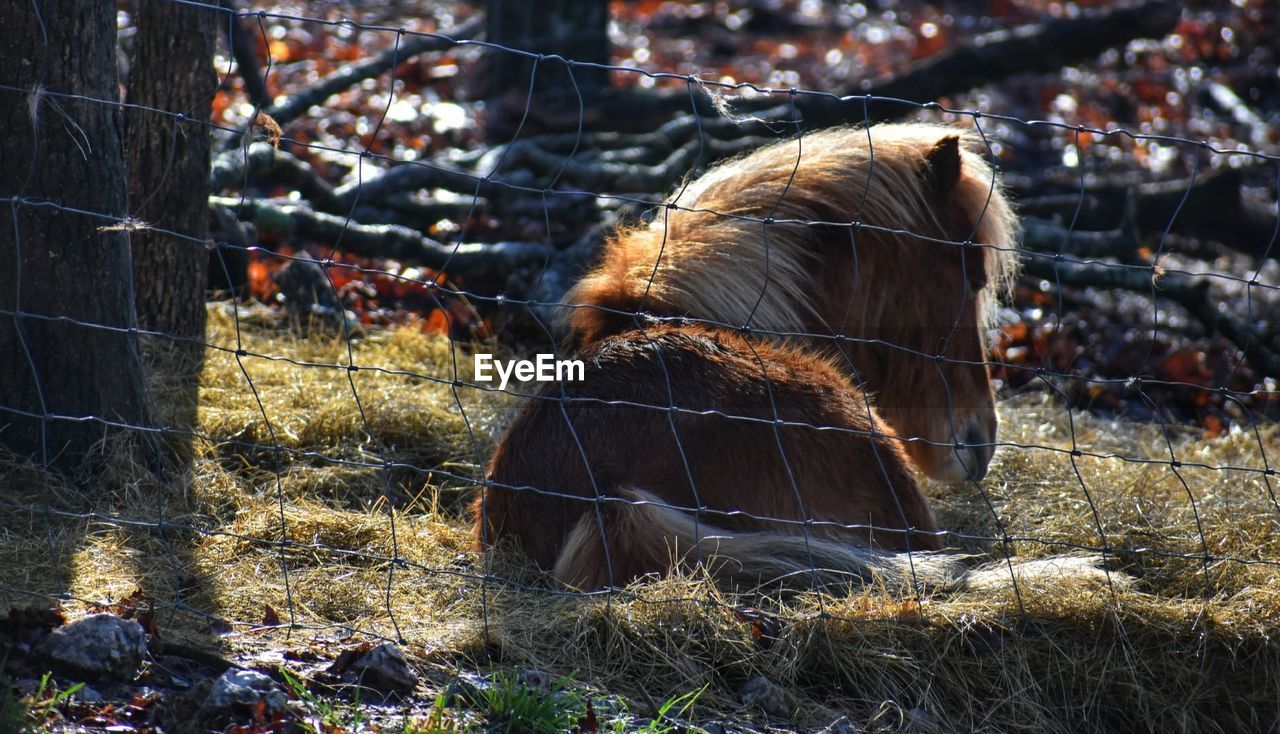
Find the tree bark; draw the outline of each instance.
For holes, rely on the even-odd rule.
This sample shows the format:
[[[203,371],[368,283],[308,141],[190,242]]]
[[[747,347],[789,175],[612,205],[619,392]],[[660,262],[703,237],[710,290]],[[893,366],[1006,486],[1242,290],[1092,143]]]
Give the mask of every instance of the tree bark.
[[[149,224],[202,240],[207,237],[210,158],[209,123],[212,97],[218,83],[212,64],[214,45],[214,13],[199,7],[152,0],[141,0],[137,12],[137,31],[128,95],[130,104],[184,114],[186,121],[145,109],[131,109],[127,115],[128,203],[133,216]],[[202,337],[205,323],[205,292],[208,252],[193,241],[150,230],[134,232],[132,242],[137,315],[140,327],[182,336]]]
[[[90,1],[0,3],[0,63],[9,83],[31,90],[24,98],[9,95],[0,120],[0,252],[0,354],[6,362],[0,373],[0,444],[43,465],[74,473],[108,431],[106,422],[138,427],[151,423],[136,339],[128,235],[122,228],[109,229],[126,216],[120,109],[102,101],[118,99],[115,4]],[[138,457],[149,463],[156,455],[143,452]],[[154,446],[142,433],[141,446]]]
[[[564,120],[581,117],[580,104],[589,109],[610,83],[608,69],[589,64],[607,65],[611,59],[608,32],[609,9],[606,0],[549,0],[537,3],[526,0],[487,0],[487,41],[512,49],[543,55],[558,55],[567,60],[589,63],[571,65],[559,59],[544,59],[536,63],[536,81],[530,90],[536,61],[531,55],[493,48],[486,53],[486,60],[489,83],[488,97],[498,114],[490,117],[488,132],[491,140],[508,139],[522,120],[532,132],[547,127],[554,129],[573,129]]]
[[[139,1],[127,101],[146,109],[130,108],[126,114],[126,142],[128,201],[131,214],[144,222],[200,240],[207,238],[210,170],[210,120],[212,96],[218,85],[213,63],[216,12],[198,6],[151,0]],[[177,336],[203,338],[206,318],[205,301],[210,253],[196,242],[155,230],[138,230],[132,235],[132,257],[138,324],[143,328]],[[184,428],[195,428],[197,401],[197,380],[203,361],[203,346],[197,341],[152,340],[147,353],[153,368],[182,379],[165,379],[176,388],[156,397],[165,423]],[[184,119],[158,113],[151,109],[183,114]]]

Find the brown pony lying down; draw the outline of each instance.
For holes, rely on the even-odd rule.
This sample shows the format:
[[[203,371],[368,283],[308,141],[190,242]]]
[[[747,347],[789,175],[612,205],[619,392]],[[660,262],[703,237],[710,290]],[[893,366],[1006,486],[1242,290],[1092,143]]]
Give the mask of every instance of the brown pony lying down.
[[[893,395],[898,423],[939,433],[959,420],[985,444],[994,441],[994,411],[981,331],[994,294],[1012,267],[1002,255],[882,232],[868,236],[850,260],[850,229],[779,223],[724,227],[718,219],[668,210],[663,243],[655,247],[655,227],[623,231],[608,242],[601,262],[565,300],[573,309],[570,338],[587,368],[583,381],[545,384],[523,404],[491,459],[485,487],[472,506],[478,549],[509,540],[562,583],[582,590],[616,587],[648,574],[701,565],[719,578],[749,585],[789,579],[802,584],[872,579],[937,587],[1008,582],[1010,565],[962,570],[955,556],[940,554],[941,535],[913,470],[948,462],[929,442],[919,451],[871,405],[857,380],[911,392]],[[713,170],[690,186],[678,204],[760,218],[849,222],[869,201],[885,227],[928,230],[934,238],[965,239],[975,231],[1006,238],[1012,230],[1006,204],[988,177],[983,201],[971,190],[955,194],[976,164],[953,130],[914,125],[873,127],[881,178],[868,178],[867,130],[845,129],[809,136],[797,169],[794,142],[774,145]],[[730,328],[757,324],[773,332],[861,335],[905,334],[964,364],[956,367],[909,349],[865,350]],[[1019,573],[1097,574],[1090,559],[1064,558],[1014,565]],[[991,448],[946,445],[971,478],[984,472]],[[978,205],[1004,221],[983,229]],[[848,179],[833,183],[805,167]],[[636,280],[644,273],[654,276],[651,288]],[[878,184],[895,190],[865,195]]]
[[[985,333],[1017,268],[1017,222],[991,168],[980,155],[981,141],[959,129],[919,124],[893,124],[864,129],[840,128],[772,145],[717,166],[678,190],[647,226],[622,229],[606,242],[599,262],[566,296],[572,342],[579,345],[636,325],[634,313],[691,318],[729,327],[750,327],[762,334],[813,335],[809,347],[831,355],[839,368],[874,395],[878,414],[899,435],[913,465],[931,477],[954,482],[983,476],[992,457],[997,431],[994,395],[986,361]]]

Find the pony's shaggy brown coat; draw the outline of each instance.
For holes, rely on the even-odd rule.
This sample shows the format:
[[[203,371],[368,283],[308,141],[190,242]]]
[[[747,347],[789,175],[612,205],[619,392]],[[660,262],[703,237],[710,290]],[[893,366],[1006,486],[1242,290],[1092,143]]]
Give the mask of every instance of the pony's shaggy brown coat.
[[[982,476],[995,436],[994,399],[985,361],[984,328],[1014,269],[1015,218],[972,139],[952,129],[918,124],[826,131],[768,147],[716,167],[675,194],[647,227],[624,229],[607,242],[600,264],[568,294],[570,339],[588,368],[585,381],[545,385],[522,408],[500,443],[473,511],[479,548],[509,539],[562,582],[580,588],[602,588],[697,562],[723,577],[755,582],[797,575],[823,579],[872,576],[952,583],[955,559],[932,554],[903,556],[885,551],[933,551],[942,547],[933,516],[909,463],[940,476]],[[652,324],[641,313],[671,317]]]
[[[814,346],[838,355],[843,368],[874,396],[882,418],[906,440],[908,454],[925,473],[953,481],[980,472],[955,449],[956,442],[982,443],[985,455],[975,457],[984,469],[996,437],[994,400],[985,362],[985,329],[1016,271],[1016,218],[989,165],[979,156],[980,139],[959,129],[921,124],[832,129],[767,147],[714,168],[673,195],[647,226],[621,230],[606,243],[600,263],[567,294],[571,340],[580,345],[636,324],[635,313],[686,317],[728,327],[747,327],[764,334],[836,336],[815,341]]]

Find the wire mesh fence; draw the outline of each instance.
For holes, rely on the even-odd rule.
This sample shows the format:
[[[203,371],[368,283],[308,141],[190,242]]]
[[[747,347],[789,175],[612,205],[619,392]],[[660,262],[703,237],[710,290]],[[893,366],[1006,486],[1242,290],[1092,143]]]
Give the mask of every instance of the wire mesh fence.
[[[103,231],[152,232],[209,252],[227,286],[200,338],[42,311],[38,293],[59,283],[23,282],[21,252],[45,245],[16,228],[18,290],[0,308],[18,334],[39,321],[70,338],[86,329],[140,340],[152,356],[177,342],[203,352],[198,379],[152,372],[154,395],[198,389],[201,416],[193,426],[60,412],[56,395],[0,407],[13,421],[94,423],[108,430],[96,492],[46,472],[60,449],[44,439],[36,456],[8,458],[0,506],[11,543],[1,587],[6,598],[97,609],[143,587],[167,623],[196,635],[308,631],[467,649],[494,645],[516,658],[552,655],[538,631],[590,670],[636,671],[607,652],[625,648],[650,677],[678,665],[592,627],[593,613],[660,618],[692,608],[719,621],[695,632],[755,648],[733,675],[766,667],[773,642],[824,625],[917,625],[1000,647],[958,610],[977,593],[1001,600],[995,609],[973,607],[984,631],[1072,618],[1124,621],[1109,644],[1145,651],[1186,604],[1223,623],[1274,591],[1277,379],[1276,154],[1179,136],[971,110],[877,95],[772,87],[573,60],[478,40],[474,18],[438,32],[183,1],[215,15],[231,32],[261,35],[270,89],[276,51],[292,53],[267,27],[349,34],[376,49],[263,106],[242,100],[212,124],[172,111],[42,87],[34,100],[70,123],[88,105],[170,119],[174,136],[213,136],[212,238],[17,190],[1,196],[11,219],[79,215]],[[533,61],[512,134],[461,153],[407,149],[390,127],[412,116],[397,104],[407,76],[505,54]],[[653,133],[595,131],[574,75],[595,69],[669,89],[670,120]],[[1216,246],[1207,262],[1177,222],[1205,221],[1224,172],[1273,198],[1241,207],[1270,238]],[[1002,166],[1043,134],[1068,141],[1077,156],[1050,196],[1015,204]],[[1090,166],[1154,146],[1168,152],[1180,188],[1151,195],[1096,186]],[[290,129],[337,93],[372,83],[380,109],[329,137]],[[121,459],[139,435],[191,443],[194,458],[175,476]],[[568,130],[542,131],[539,77],[559,67],[577,92]],[[1213,342],[1221,363],[1185,365],[1174,333]],[[1125,351],[1129,374],[1108,374],[1091,348]],[[1122,214],[1114,226],[1077,226],[1105,205]],[[417,105],[440,119],[462,107],[441,99]],[[681,677],[694,680],[710,665],[696,652]],[[0,84],[13,103],[37,94],[22,85]],[[1161,232],[1138,231],[1154,210],[1167,217]],[[834,116],[850,126],[820,131],[807,121]],[[6,369],[36,371],[31,348]],[[1018,300],[1037,308],[1038,324],[1019,319]],[[235,79],[228,49],[218,87]],[[914,122],[883,122],[891,106]]]

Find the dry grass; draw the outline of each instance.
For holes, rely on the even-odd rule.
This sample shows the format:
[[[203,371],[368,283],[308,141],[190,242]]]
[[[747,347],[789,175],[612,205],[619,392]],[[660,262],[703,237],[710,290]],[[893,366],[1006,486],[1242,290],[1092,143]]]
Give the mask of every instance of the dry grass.
[[[1053,404],[1026,398],[1004,407],[1004,440],[1037,448],[1003,448],[983,486],[932,486],[941,523],[959,532],[955,545],[970,552],[1000,553],[998,516],[1016,554],[1045,556],[1080,547],[1112,547],[1111,566],[1135,578],[1127,588],[1065,582],[994,592],[968,592],[916,602],[874,589],[773,599],[731,597],[699,578],[643,584],[615,597],[575,597],[479,580],[486,573],[538,582],[512,558],[474,556],[460,512],[466,476],[473,476],[514,404],[508,397],[461,387],[455,404],[450,343],[406,330],[366,335],[353,346],[359,372],[292,362],[345,363],[348,350],[339,335],[317,333],[301,339],[249,318],[242,326],[243,370],[232,353],[211,351],[202,375],[196,460],[182,478],[158,482],[124,461],[105,472],[96,497],[12,459],[0,464],[0,603],[27,604],[69,590],[71,612],[142,589],[164,604],[163,630],[232,651],[286,645],[284,631],[253,631],[269,607],[306,628],[292,637],[335,639],[350,630],[402,638],[415,660],[445,672],[487,661],[535,667],[631,698],[638,708],[710,684],[695,708],[696,717],[760,717],[737,702],[743,683],[763,674],[787,690],[794,727],[818,727],[842,715],[870,729],[1033,731],[1246,731],[1280,726],[1280,564],[1280,511],[1271,494],[1280,482],[1260,473],[1196,468],[1190,463],[1257,468],[1280,459],[1280,436],[1274,426],[1210,441],[1162,433],[1161,428],[1073,416],[1075,444],[1085,451],[1155,460],[1149,464],[1072,455],[1068,415]],[[733,610],[744,603],[765,610],[780,623],[776,641],[759,640]],[[232,322],[215,308],[209,340],[235,348]],[[234,623],[232,634],[210,635],[211,617]],[[354,381],[370,431],[359,415],[348,376]],[[465,380],[470,357],[458,353]],[[1182,467],[1169,466],[1170,444]]]

